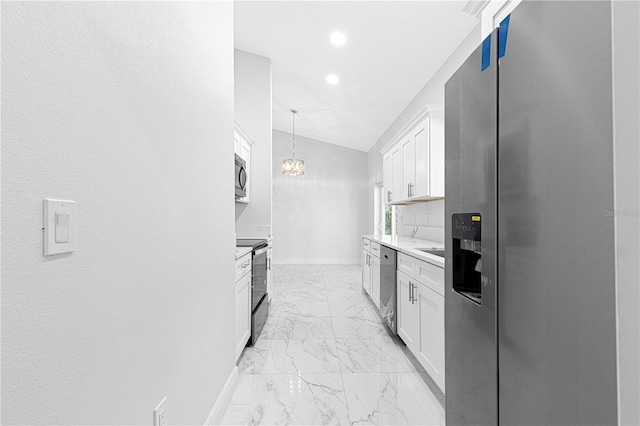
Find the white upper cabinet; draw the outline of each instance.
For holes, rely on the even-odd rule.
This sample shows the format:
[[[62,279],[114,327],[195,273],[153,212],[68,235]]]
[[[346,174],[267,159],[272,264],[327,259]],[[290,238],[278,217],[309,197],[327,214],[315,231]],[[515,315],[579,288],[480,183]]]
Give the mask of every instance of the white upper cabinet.
[[[237,129],[237,128],[234,127],[234,153],[238,155],[240,155],[241,147],[241,138],[240,134]]]
[[[412,130],[411,135],[415,145],[415,182],[414,195],[417,197],[421,197],[428,196],[430,192],[430,175],[429,171],[430,161],[429,138],[429,117],[421,122]]]
[[[429,150],[429,196],[434,197],[444,197],[445,193],[445,149],[444,126],[444,115],[433,115],[429,117],[429,133],[430,137]]]
[[[394,202],[402,199],[402,181],[401,179],[402,163],[400,146],[398,145],[392,150],[391,155],[391,182],[388,187],[391,188],[391,201]],[[386,186],[386,182],[384,185]]]
[[[400,144],[402,163],[401,167],[402,169],[402,180],[401,189],[403,192],[399,199],[409,199],[412,195],[412,191],[415,187],[416,177],[416,147],[415,140],[412,134],[410,134],[402,140]]]
[[[387,193],[385,202],[393,204],[402,204],[408,202],[444,198],[444,119],[442,114],[428,111],[423,111],[389,144],[382,149],[383,159],[383,173],[384,185],[391,193]]]
[[[388,203],[392,201],[391,196],[392,189],[390,185],[392,181],[392,157],[391,152],[389,152],[383,156],[383,168],[384,202]]]

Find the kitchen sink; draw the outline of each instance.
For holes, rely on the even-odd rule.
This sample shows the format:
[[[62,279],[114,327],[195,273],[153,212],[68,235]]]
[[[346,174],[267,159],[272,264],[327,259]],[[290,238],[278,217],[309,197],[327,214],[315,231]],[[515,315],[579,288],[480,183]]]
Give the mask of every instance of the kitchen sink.
[[[423,252],[445,258],[445,251],[444,249],[424,248],[417,248],[416,250],[422,251]]]

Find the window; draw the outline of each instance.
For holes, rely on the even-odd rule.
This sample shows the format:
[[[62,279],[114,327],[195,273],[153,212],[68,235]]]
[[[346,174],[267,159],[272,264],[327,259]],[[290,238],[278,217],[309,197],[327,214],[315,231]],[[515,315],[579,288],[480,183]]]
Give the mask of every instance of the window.
[[[374,190],[374,234],[379,235],[395,235],[396,231],[395,227],[396,221],[396,210],[395,206],[385,205],[383,196],[384,192],[382,183],[380,183],[375,185]]]
[[[385,224],[384,235],[395,235],[395,206],[387,205],[386,206],[383,202],[383,206],[385,214]]]

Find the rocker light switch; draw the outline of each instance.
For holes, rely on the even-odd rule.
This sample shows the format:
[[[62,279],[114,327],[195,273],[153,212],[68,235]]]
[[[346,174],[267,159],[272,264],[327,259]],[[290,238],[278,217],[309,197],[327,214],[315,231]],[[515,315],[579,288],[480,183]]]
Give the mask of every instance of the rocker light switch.
[[[75,240],[74,236],[75,226],[75,214],[74,216],[75,205],[74,201],[45,199],[43,207],[44,255],[48,256],[72,252],[75,248]]]
[[[70,212],[56,212],[55,238],[55,243],[65,243],[69,242],[69,230]]]

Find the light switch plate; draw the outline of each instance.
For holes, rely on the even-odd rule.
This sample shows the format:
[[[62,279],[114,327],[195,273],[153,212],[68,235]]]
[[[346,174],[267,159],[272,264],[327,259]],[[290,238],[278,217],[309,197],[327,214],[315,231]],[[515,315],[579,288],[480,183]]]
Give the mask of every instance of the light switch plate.
[[[44,199],[43,204],[44,256],[49,256],[72,252],[75,250],[75,201],[63,200]],[[65,242],[56,242],[56,234],[58,241],[67,239]],[[59,229],[55,230],[58,225]]]
[[[167,398],[166,395],[154,410],[154,426],[167,426],[166,406]]]

